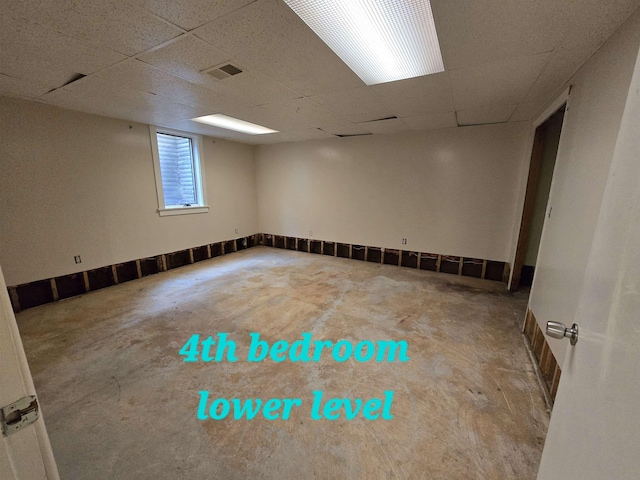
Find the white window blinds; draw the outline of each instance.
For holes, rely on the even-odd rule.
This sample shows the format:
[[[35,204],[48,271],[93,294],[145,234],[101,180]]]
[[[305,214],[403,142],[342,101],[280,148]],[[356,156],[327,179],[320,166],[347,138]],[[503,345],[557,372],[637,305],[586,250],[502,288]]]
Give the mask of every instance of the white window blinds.
[[[197,205],[198,203],[192,141],[190,138],[162,133],[157,133],[158,152],[165,206],[176,206]]]

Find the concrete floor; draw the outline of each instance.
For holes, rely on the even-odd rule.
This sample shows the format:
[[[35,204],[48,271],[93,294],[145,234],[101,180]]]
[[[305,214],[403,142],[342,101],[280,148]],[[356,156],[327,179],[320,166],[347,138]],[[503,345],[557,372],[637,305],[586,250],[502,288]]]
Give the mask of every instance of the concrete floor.
[[[509,295],[500,283],[303,253],[259,247],[22,312],[17,317],[62,479],[71,479],[353,479],[535,479],[549,417],[519,331],[527,300],[526,294]],[[247,363],[241,354],[238,363],[184,363],[178,352],[192,334],[213,335],[228,331],[240,352],[247,352],[252,330],[271,343],[278,339],[297,340],[303,331],[312,331],[314,339],[349,340],[406,339],[411,359],[408,363],[336,363],[328,354],[318,363]],[[210,390],[212,398],[300,397],[304,405],[292,411],[291,420],[197,420],[199,390]],[[370,399],[393,389],[393,420],[311,420],[312,390],[323,390],[326,396]]]

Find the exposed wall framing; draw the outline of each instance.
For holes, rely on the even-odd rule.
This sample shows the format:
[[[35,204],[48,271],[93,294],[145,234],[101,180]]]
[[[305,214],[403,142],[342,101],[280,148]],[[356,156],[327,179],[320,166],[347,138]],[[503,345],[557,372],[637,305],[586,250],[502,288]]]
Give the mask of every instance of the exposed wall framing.
[[[256,234],[249,236],[195,247],[145,258],[48,279],[41,280],[8,288],[13,308],[16,313],[25,309],[122,283],[259,245],[358,260],[474,277],[484,279],[506,282],[509,276],[509,264],[504,262],[420,252],[398,250],[372,246],[355,245],[314,239],[292,237],[268,234]],[[539,354],[544,356],[545,366],[549,361],[550,349],[540,350]],[[536,342],[537,348],[543,348]]]
[[[113,265],[106,266],[49,279],[40,280],[21,285],[8,287],[13,310],[17,313],[25,309],[67,298],[158,273],[255,246],[263,242],[263,235],[256,235],[210,244]]]
[[[542,380],[548,391],[551,405],[553,405],[556,395],[561,374],[561,370],[538,324],[532,311],[527,309],[523,331],[538,366]]]
[[[400,266],[473,277],[507,283],[509,276],[510,268],[508,263],[483,259],[471,258],[456,256],[448,256],[430,253],[389,249],[381,247],[357,245],[303,238],[266,234],[259,234],[261,245],[284,249],[296,249],[300,251],[383,264]]]

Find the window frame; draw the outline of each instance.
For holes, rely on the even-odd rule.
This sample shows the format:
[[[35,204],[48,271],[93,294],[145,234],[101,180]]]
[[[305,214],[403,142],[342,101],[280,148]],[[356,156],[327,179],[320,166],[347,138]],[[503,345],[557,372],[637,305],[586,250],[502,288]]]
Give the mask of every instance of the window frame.
[[[206,185],[204,169],[201,158],[202,146],[202,139],[201,135],[191,133],[167,128],[149,125],[150,132],[158,206],[157,212],[161,216],[168,216],[188,214],[208,213],[209,207],[206,198]],[[177,136],[191,139],[192,156],[196,193],[198,203],[191,206],[165,206],[164,191],[163,187],[157,136],[157,133]]]

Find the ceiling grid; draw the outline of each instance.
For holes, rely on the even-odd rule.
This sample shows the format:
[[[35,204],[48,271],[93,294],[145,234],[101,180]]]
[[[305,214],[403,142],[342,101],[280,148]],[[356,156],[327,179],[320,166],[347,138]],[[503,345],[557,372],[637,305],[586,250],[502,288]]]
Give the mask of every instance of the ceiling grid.
[[[529,2],[431,0],[445,72],[368,86],[281,0],[85,0],[81,2],[70,0],[0,0],[0,95],[18,97],[83,112],[180,129],[253,144],[303,141],[344,135],[381,134],[531,120],[544,105],[640,5],[640,0],[540,0]],[[280,131],[269,135],[248,135],[194,122],[191,118],[218,113]],[[205,72],[228,61],[243,71],[220,81]]]

